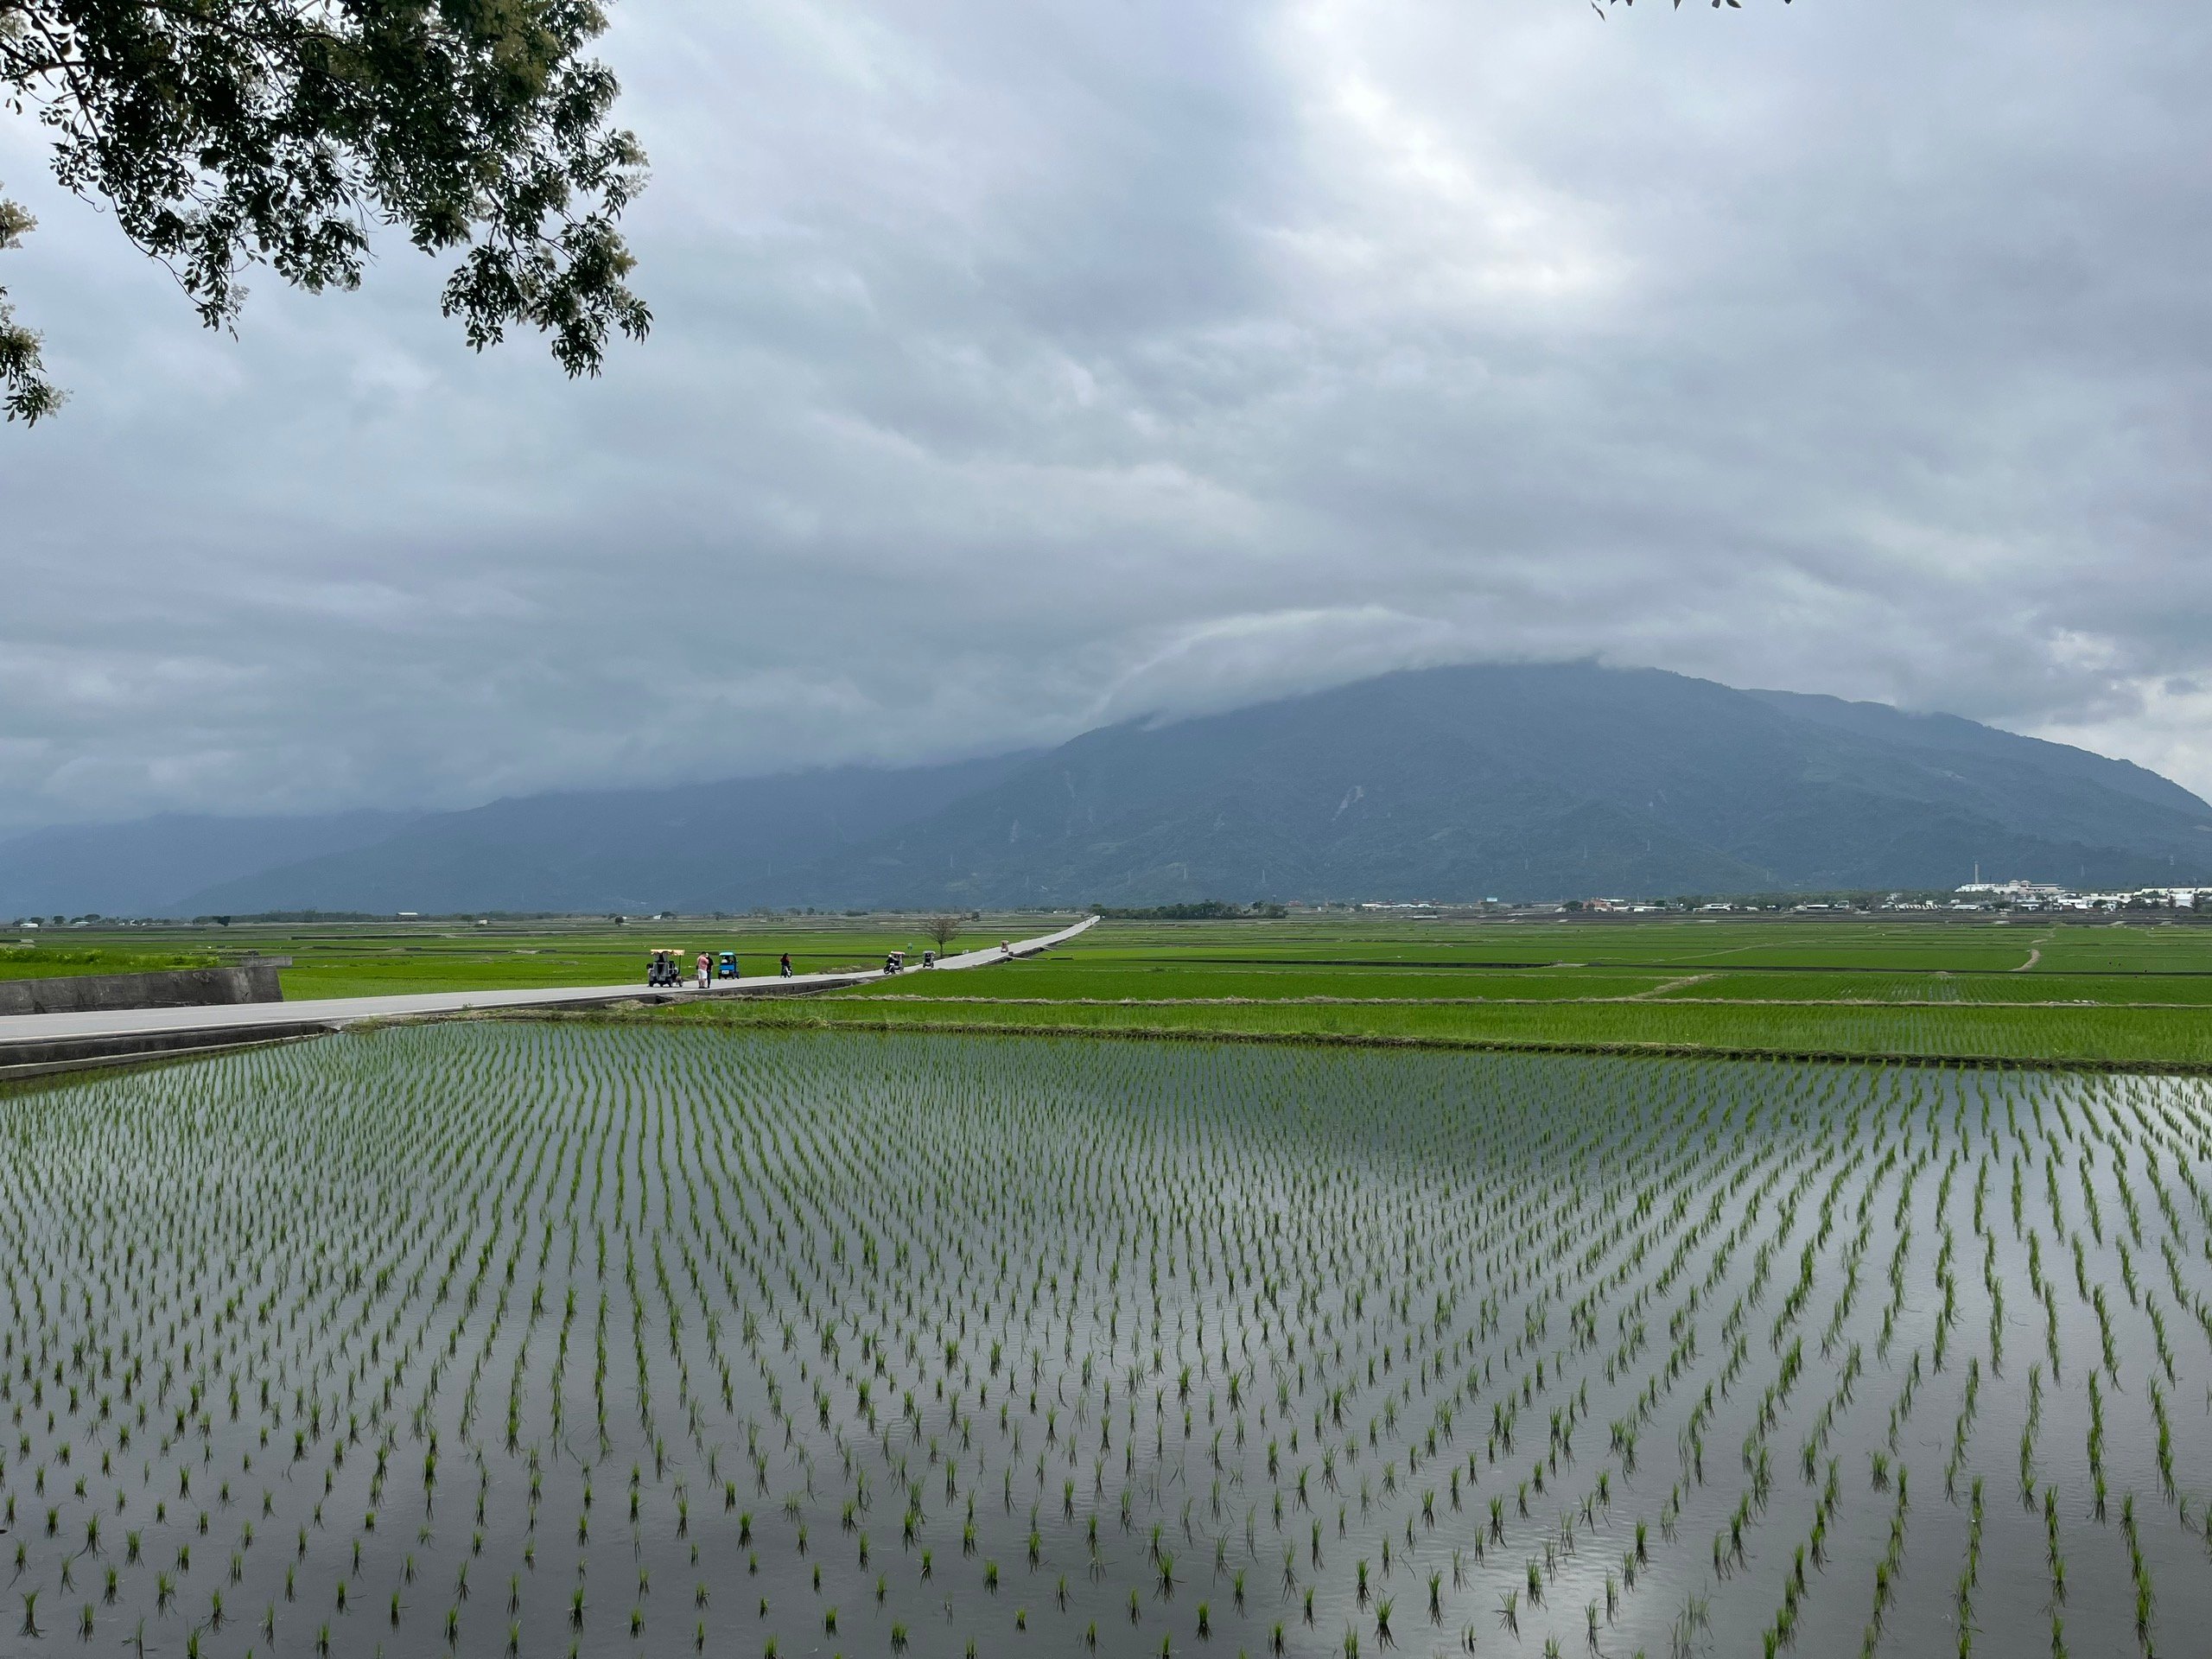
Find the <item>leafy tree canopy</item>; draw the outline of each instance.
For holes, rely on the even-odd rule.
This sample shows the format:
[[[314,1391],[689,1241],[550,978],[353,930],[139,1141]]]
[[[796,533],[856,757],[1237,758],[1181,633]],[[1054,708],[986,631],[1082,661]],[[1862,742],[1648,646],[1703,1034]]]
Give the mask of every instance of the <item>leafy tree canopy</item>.
[[[652,315],[626,283],[633,264],[615,223],[645,178],[635,136],[609,124],[618,86],[607,67],[582,54],[606,24],[592,0],[0,0],[0,102],[51,130],[56,178],[79,195],[106,204],[130,239],[170,270],[209,327],[229,327],[244,299],[243,271],[258,263],[309,291],[358,286],[376,226],[394,226],[425,252],[462,251],[444,288],[443,306],[480,351],[516,324],[538,327],[569,374],[596,373],[610,330],[642,338]],[[16,321],[0,289],[0,404],[10,418],[35,422],[56,408],[61,395],[43,373],[38,335]],[[0,200],[0,249],[16,249],[32,220],[18,206]]]

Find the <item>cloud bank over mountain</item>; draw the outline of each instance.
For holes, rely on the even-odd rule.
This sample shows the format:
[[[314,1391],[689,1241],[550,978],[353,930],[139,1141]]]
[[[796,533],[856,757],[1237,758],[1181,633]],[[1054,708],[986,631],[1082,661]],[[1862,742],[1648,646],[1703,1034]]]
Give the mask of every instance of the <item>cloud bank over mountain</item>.
[[[0,117],[0,179],[41,219],[5,280],[76,398],[60,420],[0,438],[0,828],[176,812],[416,811],[550,789],[664,785],[799,766],[945,760],[1051,744],[1137,713],[1207,711],[1424,664],[1585,658],[1942,709],[2098,747],[2212,789],[2212,561],[2206,561],[2210,102],[2202,98],[2212,15],[2165,0],[2122,9],[1935,3],[1688,9],[1415,3],[796,5],[624,0],[607,45],[656,174],[632,224],[656,331],[577,386],[523,341],[476,358],[436,312],[437,268],[394,245],[361,294],[308,298],[261,280],[233,340],[200,331],[170,281],[48,181],[36,124]]]

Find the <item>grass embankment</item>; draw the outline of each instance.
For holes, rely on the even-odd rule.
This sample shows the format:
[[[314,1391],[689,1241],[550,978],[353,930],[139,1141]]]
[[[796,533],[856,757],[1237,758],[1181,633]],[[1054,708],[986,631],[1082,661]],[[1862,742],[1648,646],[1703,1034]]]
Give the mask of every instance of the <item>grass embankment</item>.
[[[179,970],[218,965],[219,957],[208,952],[149,951],[96,947],[41,948],[39,944],[0,946],[0,979],[25,979]]]
[[[1458,1005],[1365,1003],[1013,1003],[976,999],[913,1000],[875,996],[838,996],[673,1009],[653,1017],[721,1021],[755,1027],[1071,1033],[1235,1039],[1308,1039],[1432,1046],[1567,1048],[1587,1051],[1629,1048],[1739,1053],[2006,1059],[2018,1062],[2212,1066],[2212,1022],[2196,1011],[2096,1007],[2050,1008],[1964,1005],[1942,1009],[1759,1005],[1594,1004]]]

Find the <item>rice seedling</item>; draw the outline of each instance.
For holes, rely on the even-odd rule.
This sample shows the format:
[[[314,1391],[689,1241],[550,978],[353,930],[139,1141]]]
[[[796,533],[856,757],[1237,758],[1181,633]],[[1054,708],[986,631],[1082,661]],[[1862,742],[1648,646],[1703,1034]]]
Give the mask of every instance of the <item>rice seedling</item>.
[[[1949,1599],[1964,1643],[2003,1651],[2055,1638],[2068,1587],[2054,1502],[2094,1503],[2116,1470],[2159,1479],[2164,1510],[2122,1510],[2147,1581],[2208,1431],[2171,1395],[2193,1325],[2212,1340],[2206,1139],[2194,1084],[1865,1068],[1194,1050],[488,1026],[401,1032],[73,1083],[1,1101],[0,1409],[15,1419],[0,1493],[28,1513],[19,1595],[97,1560],[112,1605],[163,1618],[233,1502],[296,1546],[208,1545],[224,1598],[322,1598],[341,1650],[363,1624],[430,1645],[401,1605],[421,1550],[454,1563],[444,1647],[493,1647],[537,1620],[584,1642],[588,1573],[638,1570],[630,1640],[644,1654],[699,1648],[699,1626],[644,1619],[655,1567],[706,1582],[741,1559],[769,1599],[809,1594],[842,1646],[992,1644],[999,1562],[1086,1562],[1017,1620],[1089,1644],[1120,1597],[1147,1649],[1179,1588],[1213,1582],[1176,1635],[1282,1651],[1282,1616],[1387,1646],[1401,1640],[1397,1573],[1411,1570],[1433,1627],[1471,1630],[1478,1600],[1533,1642],[1669,1649],[1686,1625],[1648,1591],[1701,1568],[1709,1535],[1719,1601],[1750,1596],[1777,1649],[1796,1641],[1818,1570],[1876,1571],[1878,1618],[1900,1597],[1921,1394],[1942,1414],[1946,1496],[1968,1505],[1967,1565]],[[2035,1594],[1990,1593],[2016,1566],[1993,1521],[1984,1547],[1974,1425],[2019,1423],[2019,1487],[2050,1530]],[[1857,1456],[1889,1502],[1888,1541],[1842,1526],[1842,1463]],[[2045,1337],[2036,1364],[2008,1366],[2006,1294],[2026,1284]],[[2092,1444],[2083,1474],[2046,1466],[2046,1413]],[[2196,1585],[2164,1572],[2149,1620],[2193,1618]],[[578,1573],[538,1574],[537,1551],[575,1522]],[[2081,1293],[2062,1322],[2041,1200]],[[460,1643],[461,1612],[486,1573],[495,1618]],[[948,1586],[933,1559],[957,1541],[977,1575]],[[2069,1340],[2099,1357],[2082,1378],[2060,1367]],[[2114,1560],[2101,1611],[2138,1592]],[[881,1571],[892,1533],[910,1570]],[[373,1595],[388,1619],[349,1619]]]

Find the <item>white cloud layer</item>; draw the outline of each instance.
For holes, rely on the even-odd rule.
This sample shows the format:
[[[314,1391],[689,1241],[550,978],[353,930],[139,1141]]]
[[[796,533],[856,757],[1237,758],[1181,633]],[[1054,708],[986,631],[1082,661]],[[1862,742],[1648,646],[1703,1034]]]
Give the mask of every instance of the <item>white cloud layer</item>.
[[[1415,663],[1572,655],[1949,710],[2127,755],[2212,791],[2212,561],[2207,561],[2212,16],[2183,5],[1904,3],[1617,10],[1602,22],[1580,1],[1249,4],[624,1],[607,45],[656,175],[630,223],[657,328],[593,384],[569,385],[529,340],[474,358],[435,308],[439,270],[396,245],[360,295],[306,298],[264,276],[234,340],[203,333],[167,278],[47,180],[36,127],[0,115],[0,180],[42,223],[0,273],[76,400],[36,432],[0,431],[0,826],[178,808],[259,811],[470,801],[548,785],[708,777],[847,758],[920,759],[1057,740],[1106,717],[1224,704]]]

